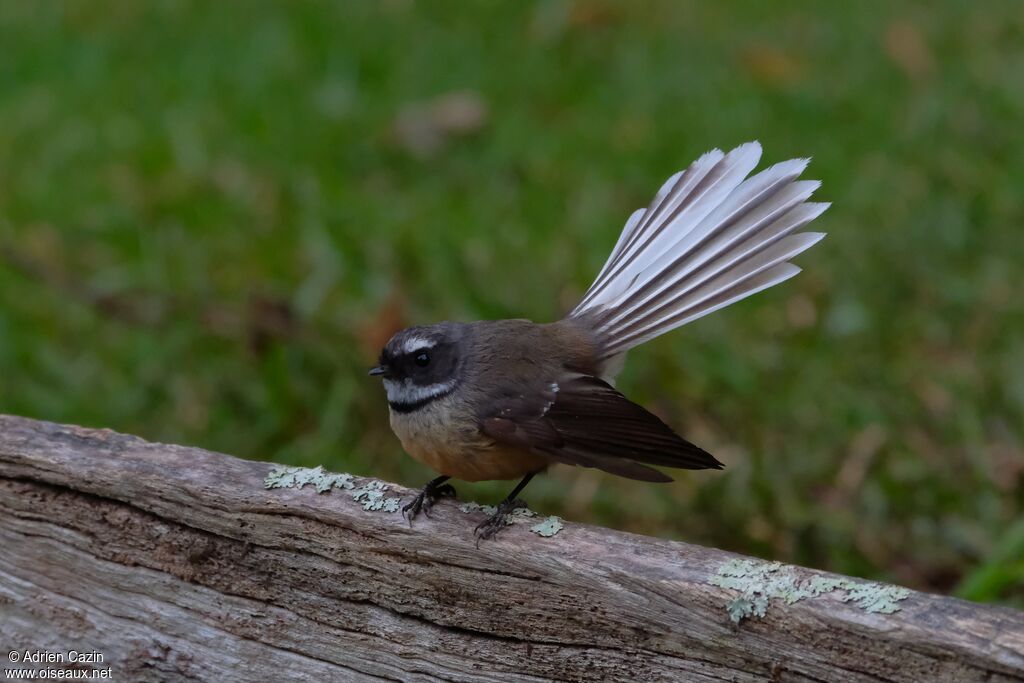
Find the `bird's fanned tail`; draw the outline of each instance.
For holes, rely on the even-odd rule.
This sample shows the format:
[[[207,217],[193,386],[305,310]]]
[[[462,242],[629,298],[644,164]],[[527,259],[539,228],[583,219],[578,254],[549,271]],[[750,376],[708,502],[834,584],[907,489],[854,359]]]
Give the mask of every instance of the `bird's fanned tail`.
[[[801,270],[787,261],[822,239],[824,233],[795,232],[820,215],[830,205],[806,201],[821,183],[798,180],[810,160],[796,159],[779,163],[747,179],[761,157],[761,146],[753,141],[724,154],[719,149],[705,154],[685,170],[670,177],[647,208],[633,213],[594,283],[568,318],[587,318],[600,337],[604,361],[668,331],[792,277]]]

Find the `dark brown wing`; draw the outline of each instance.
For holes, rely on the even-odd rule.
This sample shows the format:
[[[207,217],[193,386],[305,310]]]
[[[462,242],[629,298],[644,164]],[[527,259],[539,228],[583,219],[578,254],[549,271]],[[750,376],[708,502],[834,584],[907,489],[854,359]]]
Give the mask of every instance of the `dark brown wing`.
[[[481,420],[481,430],[495,440],[527,450],[538,452],[556,462],[598,468],[620,476],[647,481],[671,481],[670,477],[645,465],[692,469],[722,468],[722,464],[707,452],[682,438],[656,416],[629,400],[604,381],[592,376],[575,376],[541,390],[508,396],[489,407]]]

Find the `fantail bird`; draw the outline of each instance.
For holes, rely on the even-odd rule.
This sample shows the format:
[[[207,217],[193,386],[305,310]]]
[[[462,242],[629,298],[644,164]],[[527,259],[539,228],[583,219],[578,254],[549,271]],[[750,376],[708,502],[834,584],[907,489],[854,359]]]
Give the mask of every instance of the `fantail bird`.
[[[520,505],[517,496],[534,476],[554,463],[583,466],[642,481],[667,482],[672,478],[649,465],[688,469],[723,468],[712,455],[681,437],[658,418],[620,393],[611,385],[628,349],[796,275],[801,269],[786,261],[820,241],[824,233],[795,232],[820,215],[829,204],[806,202],[821,183],[798,179],[810,160],[787,160],[746,179],[761,157],[761,146],[753,141],[724,154],[716,148],[665,182],[648,208],[632,213],[607,261],[580,303],[563,319],[546,325],[522,320],[441,323],[404,329],[389,339],[371,376],[382,376],[390,409],[390,423],[408,454],[440,473],[403,510],[411,519],[454,490],[446,481],[452,477],[470,481],[523,478],[510,494],[476,530],[477,539],[491,537],[505,525],[508,513]]]

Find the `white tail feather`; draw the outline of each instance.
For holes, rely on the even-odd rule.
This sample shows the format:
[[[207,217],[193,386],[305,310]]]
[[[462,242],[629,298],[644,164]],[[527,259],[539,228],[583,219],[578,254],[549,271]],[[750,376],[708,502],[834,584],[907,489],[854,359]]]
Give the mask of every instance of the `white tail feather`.
[[[596,280],[568,317],[589,319],[602,339],[604,358],[610,358],[652,338],[792,277],[800,269],[786,262],[824,237],[823,233],[793,233],[819,216],[829,205],[806,202],[820,183],[797,180],[810,160],[798,159],[782,162],[746,179],[761,157],[761,146],[753,141],[724,154],[718,150],[707,153],[682,172],[675,174],[663,185],[648,208],[633,212]]]

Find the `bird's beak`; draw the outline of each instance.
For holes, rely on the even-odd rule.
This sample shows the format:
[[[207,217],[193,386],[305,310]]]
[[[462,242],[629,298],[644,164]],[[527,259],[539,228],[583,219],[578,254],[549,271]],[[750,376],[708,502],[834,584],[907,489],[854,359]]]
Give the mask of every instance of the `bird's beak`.
[[[381,365],[371,369],[368,374],[371,376],[387,376],[391,370],[385,365]]]

